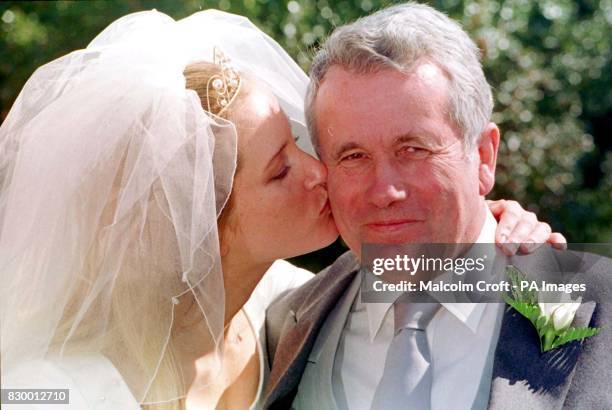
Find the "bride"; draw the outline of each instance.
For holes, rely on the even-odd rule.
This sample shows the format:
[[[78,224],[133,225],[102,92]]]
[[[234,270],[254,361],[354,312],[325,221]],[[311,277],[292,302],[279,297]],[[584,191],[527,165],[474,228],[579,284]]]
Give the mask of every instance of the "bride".
[[[0,130],[0,335],[2,388],[69,389],[69,409],[122,409],[255,408],[267,370],[263,324],[266,306],[282,293],[300,285],[313,274],[278,260],[310,252],[332,243],[338,236],[327,202],[325,167],[305,151],[312,152],[303,124],[302,103],[308,79],[281,47],[244,18],[211,10],[195,14],[178,22],[157,11],[136,13],[119,19],[97,36],[86,49],[75,51],[38,69],[24,87]],[[502,201],[490,204],[498,216],[509,206],[513,209],[501,221],[499,230],[514,231],[513,240],[520,243],[532,229],[535,241],[547,241],[550,231],[545,224],[531,223],[522,209]]]

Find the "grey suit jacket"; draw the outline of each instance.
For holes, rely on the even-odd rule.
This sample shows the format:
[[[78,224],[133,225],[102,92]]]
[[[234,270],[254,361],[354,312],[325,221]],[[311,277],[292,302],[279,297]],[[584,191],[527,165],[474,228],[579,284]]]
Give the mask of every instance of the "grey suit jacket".
[[[478,407],[498,410],[522,408],[547,409],[612,409],[612,326],[612,260],[594,255],[539,251],[530,255],[513,257],[509,262],[527,272],[557,265],[560,271],[567,270],[567,264],[575,272],[581,272],[581,280],[587,284],[587,290],[573,326],[598,326],[603,329],[598,335],[580,342],[574,342],[540,355],[537,335],[529,322],[513,310],[506,309],[502,320],[499,339],[494,356],[489,402]],[[271,370],[265,394],[265,407],[272,409],[289,409],[295,396],[310,353],[322,327],[339,299],[346,293],[358,272],[359,263],[352,252],[347,252],[305,285],[272,304],[267,312],[266,327]]]

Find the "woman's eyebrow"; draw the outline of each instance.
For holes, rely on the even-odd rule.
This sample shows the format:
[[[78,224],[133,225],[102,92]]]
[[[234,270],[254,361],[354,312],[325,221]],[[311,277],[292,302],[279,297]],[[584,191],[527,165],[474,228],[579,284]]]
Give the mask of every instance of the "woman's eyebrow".
[[[286,147],[287,146],[287,142],[285,142],[275,154],[271,158],[266,166],[265,170],[269,170],[267,169],[270,168],[271,165],[283,151]]]

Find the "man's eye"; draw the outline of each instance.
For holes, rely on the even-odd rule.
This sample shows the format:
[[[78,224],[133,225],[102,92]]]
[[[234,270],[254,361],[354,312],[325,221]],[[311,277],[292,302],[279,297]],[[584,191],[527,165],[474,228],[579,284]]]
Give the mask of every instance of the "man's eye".
[[[415,146],[405,146],[407,147],[403,147],[400,149],[400,153],[403,154],[413,156],[424,156],[428,154],[429,152],[427,149]]]
[[[360,153],[352,153],[341,158],[341,161],[352,161],[364,158],[364,154]]]
[[[401,149],[405,152],[413,153],[416,152],[423,150],[421,148],[413,146],[408,146]]]
[[[290,166],[284,166],[282,170],[277,175],[272,178],[272,180],[280,180],[284,179],[287,175],[290,169]]]

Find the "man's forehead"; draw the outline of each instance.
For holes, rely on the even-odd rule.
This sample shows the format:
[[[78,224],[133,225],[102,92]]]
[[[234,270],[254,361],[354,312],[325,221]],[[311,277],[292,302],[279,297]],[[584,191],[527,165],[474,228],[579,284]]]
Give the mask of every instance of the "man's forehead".
[[[446,118],[446,106],[441,108],[440,101],[448,101],[448,78],[444,71],[434,63],[424,60],[406,73],[393,69],[387,69],[372,73],[361,74],[355,73],[338,66],[331,66],[329,75],[321,85],[321,94],[317,95],[316,116],[318,136],[321,145],[328,149],[330,154],[336,151],[338,146],[359,140],[375,144],[390,143],[398,137],[416,136],[432,138],[441,118],[437,116],[444,113]],[[361,138],[350,137],[368,135],[367,141]]]
[[[402,69],[398,69],[394,67],[380,67],[371,69],[366,72],[362,72],[336,64],[330,66],[322,80],[319,89],[319,93],[323,90],[328,91],[333,88],[334,90],[353,87],[355,83],[366,84],[370,81],[374,81],[378,78],[383,77],[387,78],[392,77],[401,81],[411,81],[418,80],[431,85],[436,81],[443,79],[449,81],[450,77],[446,69],[430,59],[423,57]]]
[[[405,73],[392,68],[387,68],[373,72],[365,73],[357,73],[337,65],[331,66],[320,86],[314,104],[314,109],[318,118],[327,111],[332,111],[336,117],[348,114],[355,109],[367,104],[371,106],[391,106],[387,103],[391,100],[396,104],[428,104],[434,94],[441,96],[447,101],[450,88],[450,80],[444,69],[432,62],[424,60]]]

